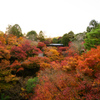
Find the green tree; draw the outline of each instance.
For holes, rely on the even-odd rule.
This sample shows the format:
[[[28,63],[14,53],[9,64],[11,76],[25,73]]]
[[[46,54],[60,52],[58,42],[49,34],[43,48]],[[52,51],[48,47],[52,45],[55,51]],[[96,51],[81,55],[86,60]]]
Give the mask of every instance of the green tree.
[[[85,40],[85,44],[84,44],[86,49],[88,49],[89,50],[97,45],[100,45],[100,23],[97,28],[93,29],[91,30],[93,31],[91,31],[86,34],[86,38],[83,40]]]
[[[73,41],[74,39],[74,32],[72,31],[71,30],[68,34],[70,41]]]
[[[33,93],[35,91],[33,90],[35,86],[36,86],[38,82],[38,78],[36,77],[32,78],[30,78],[27,82],[26,87],[26,91],[29,93]]]
[[[58,43],[58,39],[57,38],[53,38],[52,41],[54,43]]]
[[[31,30],[33,31],[29,31],[26,36],[27,38],[33,40],[37,40],[37,35],[36,31]]]
[[[86,32],[90,32],[91,30],[96,28],[97,26],[98,28],[99,23],[97,21],[93,20],[91,20],[89,24],[89,25],[86,30],[88,31]]]
[[[59,37],[58,39],[58,43],[62,43],[61,42],[62,37]]]
[[[86,32],[82,32],[84,33],[79,33],[74,36],[74,40],[80,42],[84,41],[84,40],[86,36]]]
[[[17,24],[13,25],[12,27],[12,25],[8,25],[6,33],[11,34],[12,34],[18,37],[23,36],[22,33],[22,31],[19,25]]]
[[[70,40],[68,34],[66,32],[66,35],[65,33],[61,39],[61,43],[66,46],[68,46],[68,44]]]
[[[41,42],[45,40],[45,36],[43,32],[44,31],[40,31],[38,37],[38,38]]]

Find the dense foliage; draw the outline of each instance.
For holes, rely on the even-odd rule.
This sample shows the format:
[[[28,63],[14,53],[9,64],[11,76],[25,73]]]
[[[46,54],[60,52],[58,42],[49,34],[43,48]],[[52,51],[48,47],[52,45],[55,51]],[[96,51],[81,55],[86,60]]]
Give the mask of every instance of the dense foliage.
[[[37,38],[37,39],[41,39],[36,41],[30,39],[28,41],[27,37],[16,36],[12,34],[5,34],[2,32],[0,32],[0,99],[3,100],[7,99],[8,100],[100,100],[100,47],[99,43],[100,37],[100,31],[99,26],[95,28],[93,28],[90,32],[84,33],[80,33],[76,35],[75,36],[73,32],[72,31],[63,35],[63,36],[56,39],[44,39],[43,33],[42,30]],[[63,42],[66,46],[62,47],[49,47],[45,45],[48,44],[52,42],[53,41],[59,43]],[[42,56],[38,55],[42,53]],[[68,39],[67,41],[65,40]]]
[[[37,33],[35,31],[31,31],[29,32],[28,32],[26,36],[28,37],[26,38],[33,40],[37,40]]]
[[[96,45],[100,45],[100,26],[94,29],[91,30],[93,31],[91,31],[86,34],[85,45],[86,49],[90,50],[90,49],[95,47]]]
[[[13,25],[14,26],[10,25],[9,25],[7,29],[7,33],[10,34],[17,35],[15,36],[19,37],[23,35],[22,32],[21,27],[17,24]]]

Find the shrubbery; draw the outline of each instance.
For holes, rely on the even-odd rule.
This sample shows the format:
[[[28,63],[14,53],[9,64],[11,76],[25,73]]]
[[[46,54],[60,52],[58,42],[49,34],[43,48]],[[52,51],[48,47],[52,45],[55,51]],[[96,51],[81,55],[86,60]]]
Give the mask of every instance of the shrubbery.
[[[27,82],[26,87],[26,91],[29,93],[33,93],[34,92],[33,88],[34,90],[34,86],[35,88],[38,82],[38,78],[36,77],[32,78],[34,79],[30,78]]]

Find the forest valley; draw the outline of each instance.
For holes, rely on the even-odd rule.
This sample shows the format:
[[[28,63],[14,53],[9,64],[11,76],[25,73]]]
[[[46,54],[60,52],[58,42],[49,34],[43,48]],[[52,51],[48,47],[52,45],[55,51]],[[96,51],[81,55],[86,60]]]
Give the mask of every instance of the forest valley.
[[[82,33],[76,34],[74,34],[71,30],[70,32],[65,34],[61,37],[53,38],[45,38],[42,31],[37,36],[37,32],[33,31],[28,32],[26,36],[21,35],[21,28],[16,24],[13,26],[9,26],[7,31],[8,32],[4,33],[0,31],[0,100],[100,100],[100,24],[94,20],[92,20],[87,28],[87,31]],[[46,46],[51,43],[61,43],[65,45],[62,47],[58,47]],[[40,53],[43,53],[43,57],[39,56]]]

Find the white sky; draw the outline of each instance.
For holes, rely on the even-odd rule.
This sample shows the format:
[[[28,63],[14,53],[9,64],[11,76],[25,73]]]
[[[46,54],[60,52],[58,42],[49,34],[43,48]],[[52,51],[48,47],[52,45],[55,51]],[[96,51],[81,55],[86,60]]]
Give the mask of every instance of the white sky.
[[[94,19],[99,22],[100,20],[100,0],[0,0],[0,30],[4,32],[5,32],[6,29],[9,23],[11,25],[18,24],[21,28],[23,33],[26,33],[32,30],[35,30],[38,34],[40,30],[44,31],[46,36],[51,37],[61,36],[66,33],[67,33],[72,30],[75,34],[79,33],[80,32],[86,31],[86,28],[91,20]]]

